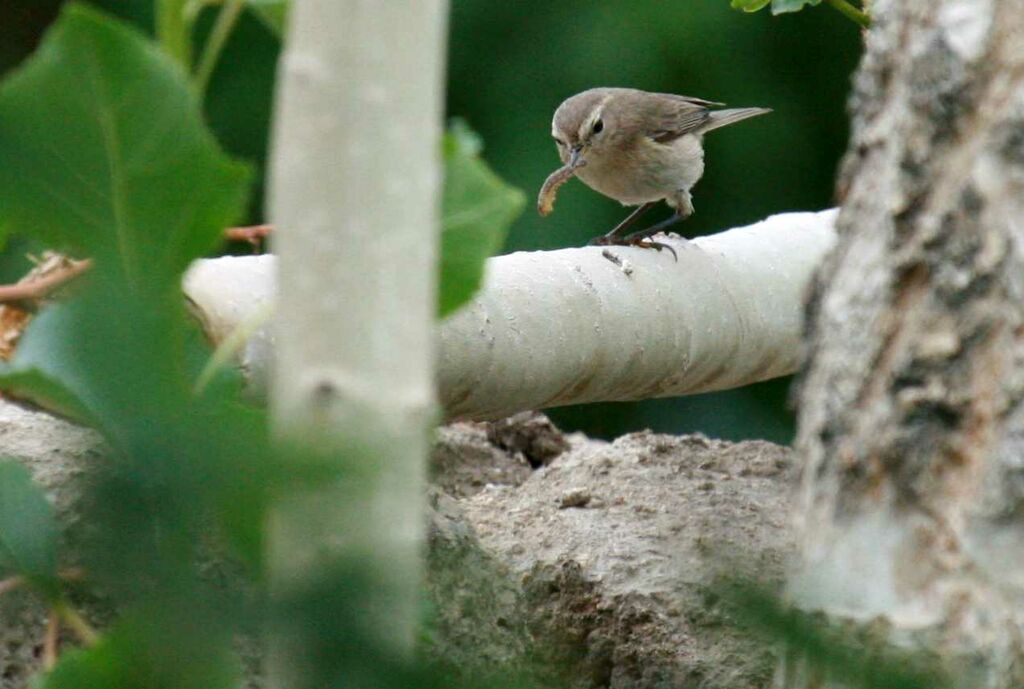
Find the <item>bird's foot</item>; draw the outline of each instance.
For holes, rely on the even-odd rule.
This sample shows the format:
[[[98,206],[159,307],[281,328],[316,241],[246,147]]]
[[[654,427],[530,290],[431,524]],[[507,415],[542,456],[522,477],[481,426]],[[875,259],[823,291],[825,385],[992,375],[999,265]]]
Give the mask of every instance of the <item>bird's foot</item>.
[[[664,249],[669,251],[673,256],[674,260],[678,261],[678,257],[674,248],[668,244],[656,241],[644,236],[634,236],[618,237],[605,235],[601,235],[590,240],[588,245],[605,246],[630,246],[656,250],[660,252]]]

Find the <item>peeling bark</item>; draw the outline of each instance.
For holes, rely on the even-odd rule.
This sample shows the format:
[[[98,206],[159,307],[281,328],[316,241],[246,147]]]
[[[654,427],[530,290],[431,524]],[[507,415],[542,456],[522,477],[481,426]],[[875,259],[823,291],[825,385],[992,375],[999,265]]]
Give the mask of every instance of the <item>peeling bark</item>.
[[[808,320],[808,367],[801,384],[798,448],[804,462],[799,513],[805,566],[792,582],[791,593],[802,606],[859,621],[882,619],[891,627],[891,637],[909,646],[937,650],[964,687],[1018,687],[1024,684],[1024,520],[1024,102],[1024,0],[960,0],[938,4],[922,0],[877,0],[853,97],[853,135],[839,184],[845,200],[838,222],[839,242],[818,276]],[[839,686],[810,680],[799,658],[789,658],[776,683],[785,688]]]

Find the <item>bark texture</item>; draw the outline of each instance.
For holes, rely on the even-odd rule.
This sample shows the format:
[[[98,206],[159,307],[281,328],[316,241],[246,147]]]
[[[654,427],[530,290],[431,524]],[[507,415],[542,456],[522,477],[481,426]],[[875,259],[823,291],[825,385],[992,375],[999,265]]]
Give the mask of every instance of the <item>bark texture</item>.
[[[820,272],[808,320],[808,368],[801,387],[798,449],[805,460],[799,506],[804,567],[791,583],[792,596],[804,607],[859,621],[884,619],[894,639],[911,646],[933,648],[946,660],[961,686],[993,688],[1024,686],[1024,248],[1024,0],[878,0],[873,3],[874,26],[866,35],[866,53],[854,84],[852,139],[839,183],[844,200],[838,223],[839,243]],[[780,670],[776,685],[784,688],[840,686],[812,672],[800,658],[789,657]]]

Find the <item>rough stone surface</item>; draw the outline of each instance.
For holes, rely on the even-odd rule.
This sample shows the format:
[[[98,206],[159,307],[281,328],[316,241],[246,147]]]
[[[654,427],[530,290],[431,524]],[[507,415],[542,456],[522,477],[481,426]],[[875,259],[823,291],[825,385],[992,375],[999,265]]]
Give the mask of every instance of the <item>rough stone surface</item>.
[[[528,411],[486,424],[488,440],[493,444],[508,451],[519,452],[523,455],[532,467],[536,468],[548,464],[570,447],[569,442],[560,431],[544,414]]]
[[[772,657],[748,643],[723,617],[709,588],[726,567],[732,575],[744,570],[762,580],[778,582],[782,578],[784,557],[791,547],[787,526],[791,456],[786,449],[763,442],[732,444],[698,436],[676,437],[638,432],[610,444],[573,436],[570,449],[519,486],[490,486],[464,502],[464,508],[485,550],[495,554],[519,576],[527,602],[526,613],[538,655],[555,667],[568,663],[561,687],[764,687],[771,673]]]
[[[496,667],[522,666],[531,652],[521,589],[511,571],[496,555],[481,548],[477,535],[458,502],[440,490],[432,489],[430,496],[430,511],[428,529],[428,564],[427,587],[433,614],[431,643],[434,654],[467,674],[486,673]]]
[[[786,528],[792,468],[789,450],[766,443],[724,443],[699,436],[675,437],[639,432],[610,444],[578,435],[562,436],[545,420],[527,416],[502,426],[502,432],[522,438],[542,427],[546,446],[568,447],[540,469],[532,471],[522,449],[491,444],[486,424],[456,424],[438,430],[429,516],[428,593],[434,611],[429,649],[452,666],[474,675],[517,670],[540,678],[544,686],[596,689],[657,688],[742,689],[766,686],[773,659],[740,636],[708,588],[722,568],[754,574],[762,581],[779,582],[791,542]],[[76,522],[81,483],[101,446],[96,435],[59,419],[0,401],[0,450],[28,466],[53,497],[64,524]],[[25,593],[0,597],[0,689],[21,689],[39,664],[45,611]],[[258,675],[251,675],[246,686],[258,687]]]
[[[431,463],[431,482],[453,497],[462,498],[470,496],[490,485],[519,485],[531,475],[531,467],[525,456],[515,451],[509,451],[491,442],[488,438],[488,424],[478,423],[456,423],[437,429]]]

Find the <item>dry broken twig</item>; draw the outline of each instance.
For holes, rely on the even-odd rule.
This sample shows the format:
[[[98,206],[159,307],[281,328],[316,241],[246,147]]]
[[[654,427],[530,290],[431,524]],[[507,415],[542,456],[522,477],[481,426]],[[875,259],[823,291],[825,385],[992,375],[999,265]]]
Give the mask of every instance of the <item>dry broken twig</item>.
[[[9,285],[0,285],[0,303],[6,303],[24,302],[38,300],[43,298],[55,289],[79,276],[91,268],[93,262],[89,259],[77,261],[57,254],[48,254],[41,263],[34,268],[28,275],[17,283]]]
[[[44,298],[54,290],[92,268],[92,259],[75,260],[53,253],[48,253],[40,264],[16,284],[0,285],[0,304],[37,301]],[[251,226],[227,228],[224,232],[225,238],[231,241],[242,241],[247,242],[258,248],[260,244],[272,231],[272,226],[268,225]],[[54,261],[59,262],[55,267]]]
[[[46,252],[36,263],[32,270],[16,284],[0,286],[0,360],[9,361],[19,339],[31,319],[35,301],[39,301],[58,288],[89,270],[92,264],[91,260],[75,261],[66,256],[52,252]]]
[[[14,284],[0,285],[0,360],[7,361],[12,357],[18,341],[30,321],[38,302],[48,297],[56,290],[72,281],[91,269],[93,263],[91,259],[76,260],[54,252],[46,252],[27,275]],[[257,253],[262,243],[272,230],[270,225],[251,226],[227,228],[224,232],[225,239],[232,241],[249,242]]]

